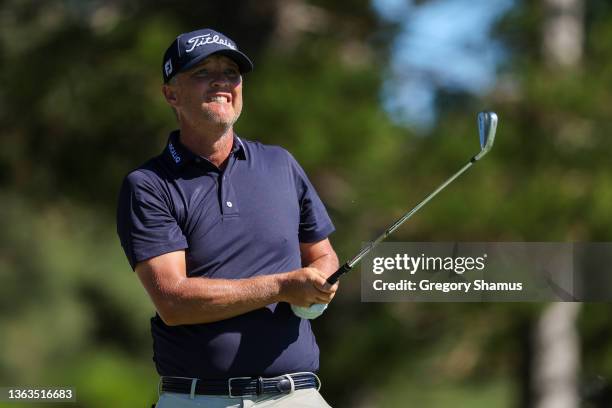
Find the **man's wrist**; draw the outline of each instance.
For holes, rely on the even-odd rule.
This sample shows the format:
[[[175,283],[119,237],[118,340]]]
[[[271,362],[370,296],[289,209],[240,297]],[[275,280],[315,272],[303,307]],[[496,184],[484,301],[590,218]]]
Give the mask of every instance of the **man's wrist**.
[[[288,290],[289,282],[289,275],[291,272],[278,273],[280,274],[269,275],[273,280],[273,284],[275,295],[275,302],[285,302],[289,303],[289,298],[287,294]]]

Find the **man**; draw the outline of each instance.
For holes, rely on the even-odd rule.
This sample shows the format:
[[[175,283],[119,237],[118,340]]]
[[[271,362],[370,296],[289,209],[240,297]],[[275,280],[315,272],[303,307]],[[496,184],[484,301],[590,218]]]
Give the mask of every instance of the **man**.
[[[117,227],[121,242],[129,261],[158,311],[151,321],[156,367],[161,377],[158,407],[219,406],[328,407],[318,392],[319,351],[308,321],[293,315],[290,305],[306,307],[314,303],[330,303],[338,287],[330,287],[324,280],[338,268],[338,259],[328,239],[334,228],[319,197],[303,171],[291,155],[282,148],[248,141],[237,136],[232,129],[242,110],[242,75],[252,70],[252,63],[228,37],[209,28],[179,35],[166,51],[163,61],[163,95],[176,114],[179,129],[171,133],[165,151],[127,175],[119,196]]]

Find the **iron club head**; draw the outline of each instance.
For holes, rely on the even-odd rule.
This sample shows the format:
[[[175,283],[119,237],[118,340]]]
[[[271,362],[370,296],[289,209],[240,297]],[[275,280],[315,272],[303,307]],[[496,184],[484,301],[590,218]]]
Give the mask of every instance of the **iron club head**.
[[[497,125],[498,121],[498,115],[494,112],[478,112],[478,126],[481,150],[474,158],[474,160],[478,160],[484,156],[492,147],[494,143],[496,132]]]

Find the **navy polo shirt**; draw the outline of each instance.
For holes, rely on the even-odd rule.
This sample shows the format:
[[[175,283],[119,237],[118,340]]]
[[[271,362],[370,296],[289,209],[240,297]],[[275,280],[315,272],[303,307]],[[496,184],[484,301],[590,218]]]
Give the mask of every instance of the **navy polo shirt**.
[[[234,279],[286,272],[301,267],[299,243],[318,242],[335,230],[325,208],[301,167],[286,150],[234,137],[233,147],[225,169],[221,170],[206,160],[194,154],[181,144],[179,131],[171,133],[163,153],[128,174],[122,186],[118,203],[117,228],[121,244],[133,269],[138,262],[166,253],[185,249],[188,276],[195,279],[200,277]],[[155,364],[160,375],[202,378],[225,378],[235,376],[273,376],[289,372],[318,371],[319,351],[309,321],[295,317],[287,303],[278,303],[226,320],[205,324],[166,326],[157,314],[151,320]]]

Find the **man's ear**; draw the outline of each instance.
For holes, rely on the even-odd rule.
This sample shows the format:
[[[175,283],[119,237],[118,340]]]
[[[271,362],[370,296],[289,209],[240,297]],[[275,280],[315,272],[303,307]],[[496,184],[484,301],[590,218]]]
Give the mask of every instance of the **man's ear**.
[[[162,87],[162,92],[168,104],[169,104],[174,107],[178,104],[178,96],[177,91],[175,86],[164,84]]]

